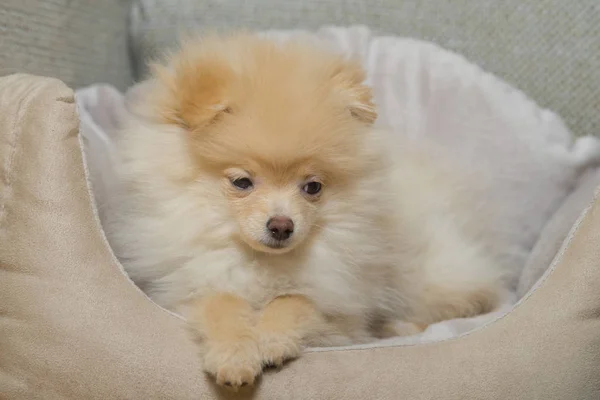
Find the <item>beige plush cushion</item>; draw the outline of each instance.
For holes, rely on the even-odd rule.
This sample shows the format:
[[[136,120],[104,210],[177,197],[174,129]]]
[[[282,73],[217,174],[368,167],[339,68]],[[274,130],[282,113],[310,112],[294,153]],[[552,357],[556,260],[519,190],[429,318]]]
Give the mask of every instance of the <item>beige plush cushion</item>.
[[[130,0],[0,0],[0,76],[16,73],[30,73],[59,78],[74,87],[83,86],[98,82],[110,83],[122,89],[126,88],[131,82],[131,71],[128,54],[127,25]]]
[[[188,341],[179,321],[153,304],[124,277],[107,248],[97,223],[88,194],[78,133],[78,122],[72,90],[59,81],[23,75],[0,78],[0,321],[0,399],[17,399],[190,399],[204,390],[203,378],[193,345]]]
[[[143,399],[211,399],[219,393],[201,373],[193,342],[189,341],[181,321],[150,302],[124,275],[114,259],[99,228],[86,183],[72,91],[56,80],[20,75],[0,78],[0,399]],[[265,375],[253,399],[336,399],[359,400],[491,399],[598,400],[600,391],[600,199],[596,201],[575,230],[548,278],[511,313],[483,328],[457,339],[424,345],[310,352],[278,372]],[[231,398],[249,398],[242,394]]]

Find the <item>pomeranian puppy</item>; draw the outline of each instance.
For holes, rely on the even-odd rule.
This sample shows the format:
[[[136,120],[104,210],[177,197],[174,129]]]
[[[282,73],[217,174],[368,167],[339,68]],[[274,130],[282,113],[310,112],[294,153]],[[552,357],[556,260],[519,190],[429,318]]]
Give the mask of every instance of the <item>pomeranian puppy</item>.
[[[264,368],[298,356],[304,346],[343,345],[365,342],[387,335],[403,334],[397,326],[414,332],[443,319],[473,316],[494,309],[504,297],[503,274],[477,238],[476,220],[465,197],[456,188],[469,186],[447,172],[423,152],[407,143],[391,147],[391,135],[373,128],[377,115],[361,65],[299,40],[279,44],[247,33],[187,42],[163,64],[152,65],[152,74],[134,103],[118,144],[122,188],[113,204],[107,230],[110,241],[131,278],[158,304],[185,316],[199,339],[205,371],[215,376],[217,383],[235,388],[252,383]]]

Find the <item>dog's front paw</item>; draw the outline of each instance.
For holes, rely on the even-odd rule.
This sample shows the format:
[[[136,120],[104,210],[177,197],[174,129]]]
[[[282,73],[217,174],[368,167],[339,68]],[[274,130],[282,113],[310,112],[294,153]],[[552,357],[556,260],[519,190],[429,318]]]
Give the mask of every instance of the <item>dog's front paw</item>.
[[[243,386],[252,385],[256,379],[262,373],[262,360],[258,345],[255,341],[250,339],[241,341],[223,341],[206,343],[203,359],[204,370],[208,373],[214,376],[218,385],[229,387],[236,390]]]
[[[268,367],[279,367],[286,361],[300,356],[302,349],[298,339],[282,333],[270,332],[263,332],[260,335],[259,343],[263,366]]]

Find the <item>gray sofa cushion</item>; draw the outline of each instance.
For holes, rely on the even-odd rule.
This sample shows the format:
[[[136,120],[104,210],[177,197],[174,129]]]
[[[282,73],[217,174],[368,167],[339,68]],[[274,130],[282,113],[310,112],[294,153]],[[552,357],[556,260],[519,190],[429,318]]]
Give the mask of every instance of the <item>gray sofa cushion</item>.
[[[122,89],[130,85],[132,79],[131,68],[128,56],[127,29],[127,18],[130,7],[130,0],[51,0],[0,0],[0,76],[23,72],[59,78],[71,86],[78,87],[98,82],[110,83]]]
[[[496,74],[526,92],[542,106],[558,112],[576,134],[600,134],[600,120],[598,92],[600,85],[600,2],[596,0],[543,0],[524,2],[517,0],[497,1],[491,0],[442,2],[434,0],[226,0],[215,1],[184,0],[135,0],[131,22],[133,50],[136,56],[136,72],[143,73],[145,60],[156,55],[158,50],[173,44],[179,31],[217,29],[240,27],[259,29],[315,28],[329,24],[341,25],[364,24],[379,32],[430,40],[462,54],[485,69]]]

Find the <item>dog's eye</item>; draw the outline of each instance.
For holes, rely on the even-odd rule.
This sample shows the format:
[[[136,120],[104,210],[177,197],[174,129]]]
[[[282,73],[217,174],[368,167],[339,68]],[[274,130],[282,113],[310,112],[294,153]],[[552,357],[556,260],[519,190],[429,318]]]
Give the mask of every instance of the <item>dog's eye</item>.
[[[253,182],[248,178],[239,178],[232,180],[232,184],[237,188],[242,190],[246,190],[252,188],[253,186]]]
[[[309,182],[303,186],[302,190],[306,193],[310,195],[314,195],[318,194],[321,190],[322,186],[320,182],[311,181],[313,182]]]

